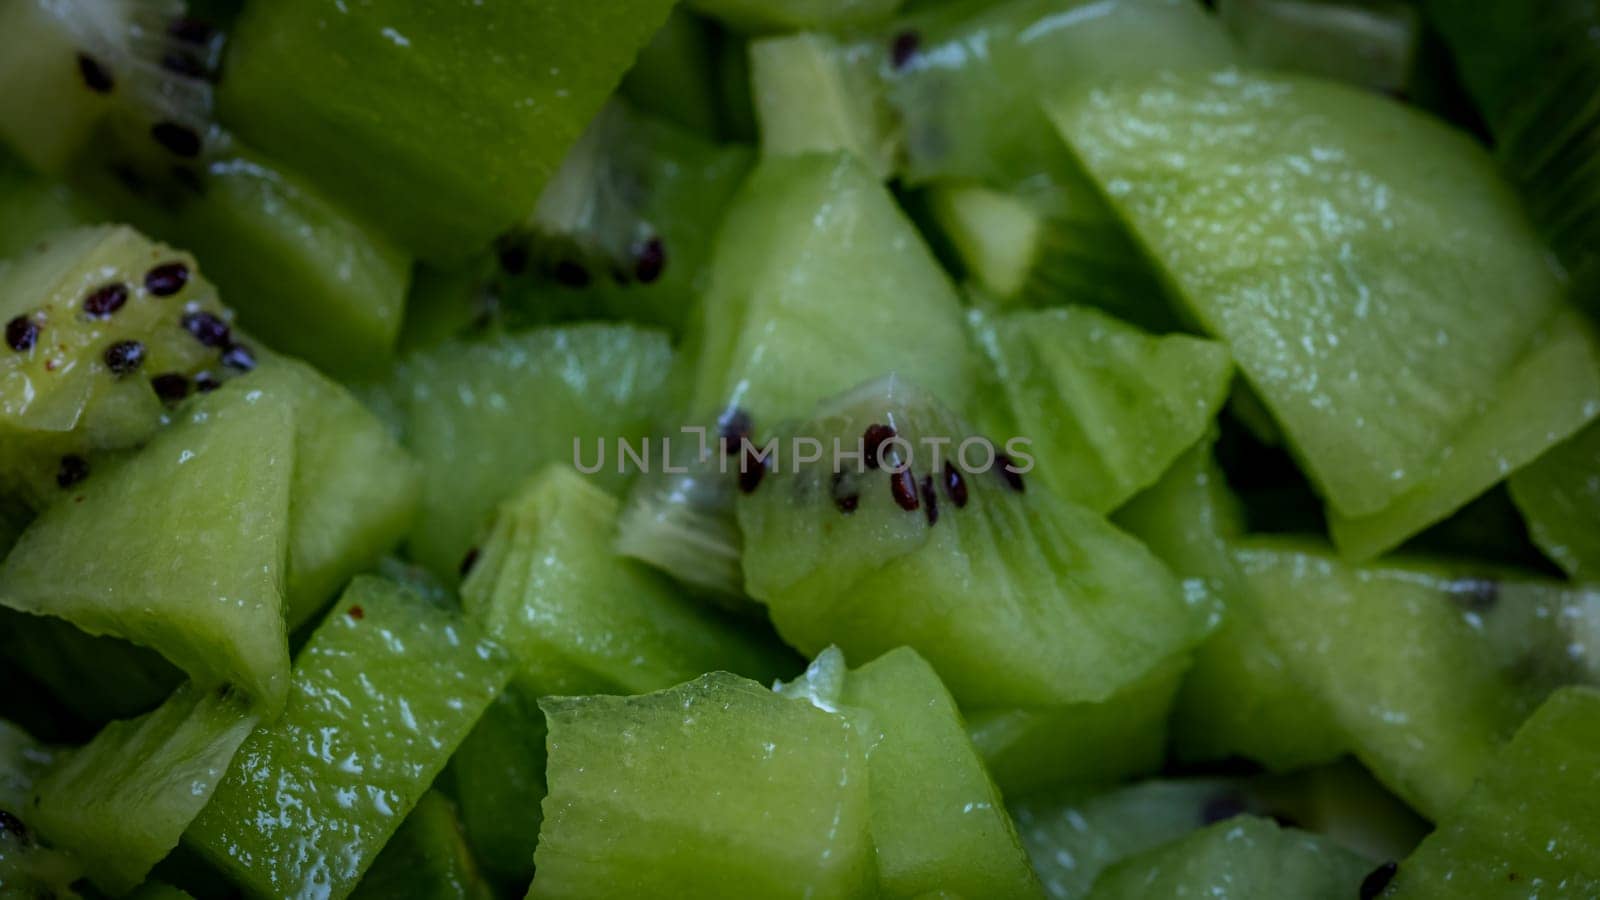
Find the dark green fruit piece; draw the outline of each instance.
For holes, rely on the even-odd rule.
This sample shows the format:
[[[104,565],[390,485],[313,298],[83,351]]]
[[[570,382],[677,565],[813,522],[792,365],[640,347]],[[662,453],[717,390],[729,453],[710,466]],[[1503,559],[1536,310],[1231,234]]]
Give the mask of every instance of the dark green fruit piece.
[[[1236,556],[1266,632],[1285,661],[1288,672],[1328,710],[1362,761],[1390,788],[1432,818],[1448,813],[1490,764],[1496,750],[1522,720],[1556,685],[1593,680],[1597,667],[1587,654],[1600,602],[1594,593],[1552,582],[1472,567],[1393,563],[1380,566],[1356,566],[1336,561],[1323,550],[1287,542],[1251,541]]]
[[[1115,522],[1140,539],[1190,585],[1197,584],[1222,603],[1222,623],[1193,654],[1193,663],[1183,678],[1172,717],[1173,749],[1180,760],[1206,762],[1240,757],[1253,760],[1274,771],[1287,771],[1335,758],[1348,746],[1333,716],[1291,676],[1289,664],[1264,631],[1254,598],[1233,560],[1233,545],[1246,531],[1243,511],[1212,456],[1212,442],[1206,439],[1183,455],[1157,483],[1116,512]]]
[[[1331,83],[1289,77],[1224,73],[1205,78],[1160,78],[1054,102],[1052,118],[1202,326],[1228,343],[1241,372],[1272,413],[1333,511],[1346,518],[1384,516],[1367,529],[1339,528],[1341,546],[1360,556],[1380,552],[1447,514],[1579,427],[1600,408],[1593,363],[1582,335],[1550,322],[1563,307],[1562,286],[1514,193],[1501,180],[1490,158],[1467,138],[1385,98]],[[1536,408],[1522,409],[1527,382],[1546,385]]]
[[[763,641],[688,596],[659,573],[610,551],[620,503],[568,465],[554,464],[539,472],[502,504],[461,589],[464,611],[516,657],[521,665],[514,683],[530,697],[600,693],[636,694],[666,688],[712,670],[733,671],[765,682],[789,671],[791,655],[774,641]]]
[[[205,263],[207,274],[238,310],[243,326],[278,350],[300,356],[339,376],[368,374],[392,359],[413,264],[409,255],[291,170],[225,135],[212,138],[204,158],[172,175],[170,160],[142,161],[126,145],[132,137],[106,136],[77,168],[77,184],[117,216],[161,239],[186,248]]]
[[[912,897],[942,888],[963,896],[1003,898],[1040,897],[1040,889],[1000,796],[963,726],[959,710],[932,668],[913,649],[900,647],[846,674],[838,702],[868,712],[880,738],[873,743],[868,760],[872,834],[876,846],[880,888],[886,896]],[[842,669],[842,655],[831,649],[822,656],[834,656]],[[826,665],[822,657],[812,665]]]
[[[873,844],[869,829],[868,738],[850,718],[777,694],[752,681],[726,673],[711,673],[679,687],[643,696],[547,698],[541,704],[549,721],[549,782],[530,898],[645,896],[665,898],[853,898],[874,896]]]
[[[146,882],[128,896],[129,900],[193,900],[192,895],[174,886],[158,881],[151,880]]]
[[[717,135],[719,114],[714,67],[716,36],[708,23],[681,7],[675,7],[664,25],[640,51],[619,89],[620,94],[644,112],[661,117],[703,136],[710,137]]]
[[[1298,898],[1306,900],[1343,900],[1354,895],[1371,863],[1331,842],[1292,828],[1281,828],[1268,819],[1240,816],[1217,823],[1170,844],[1116,864],[1098,878],[1089,896],[1095,900],[1182,898],[1198,893],[1223,900]]]
[[[1397,95],[1406,94],[1421,54],[1423,19],[1416,4],[1398,0],[1223,0],[1217,4],[1218,14],[1238,44],[1244,60],[1253,66],[1302,72]]]
[[[769,611],[781,634],[802,652],[817,652],[831,643],[863,659],[908,644],[930,661],[957,699],[969,707],[1050,706],[1105,699],[1187,648],[1197,637],[1178,581],[1140,544],[1089,511],[1054,497],[1023,457],[1003,461],[955,415],[921,388],[891,376],[822,403],[811,420],[784,434],[783,453],[813,440],[817,462],[783,458],[739,504],[747,588]],[[885,425],[899,437],[870,470],[861,459],[834,459],[834,452],[863,450],[870,425],[877,445]]]
[[[289,530],[294,428],[293,409],[275,397],[245,394],[237,403],[230,397],[206,397],[125,464],[95,475],[34,521],[0,567],[0,604],[29,613],[59,616],[91,634],[118,636],[156,650],[190,675],[203,689],[231,683],[256,700],[269,717],[280,708],[288,685],[289,662],[282,607],[283,570]]]
[[[452,757],[450,771],[468,840],[486,870],[501,881],[521,886],[533,877],[534,855],[542,820],[541,803],[546,793],[545,778],[547,728],[543,712],[519,690],[507,690],[490,706]]]
[[[614,456],[619,438],[637,447],[665,402],[672,351],[664,334],[622,325],[591,324],[499,335],[480,342],[452,341],[406,359],[396,376],[395,394],[406,423],[404,441],[423,467],[421,505],[409,542],[410,555],[442,575],[454,573],[495,505],[528,475],[550,462],[571,462],[579,440],[585,465],[592,464],[596,439],[604,442],[610,455],[595,483],[614,491],[626,483]]]
[[[1222,344],[1185,335],[1154,336],[1087,306],[1051,310],[994,314],[974,313],[970,320],[976,344],[988,355],[1003,403],[987,416],[997,437],[1027,436],[1039,461],[1040,477],[1060,496],[1098,512],[1107,513],[1159,479],[1168,466],[1206,433],[1228,394],[1233,366]]]
[[[116,896],[127,892],[142,882],[152,867],[178,845],[180,837],[216,789],[235,754],[261,717],[244,698],[229,690],[203,689],[191,684],[183,685],[163,706],[141,718],[116,722],[106,727],[88,745],[64,755],[34,786],[35,800],[29,812],[39,831],[55,844],[70,850],[82,861],[96,886]]]
[[[420,800],[374,862],[371,868],[350,896],[356,900],[489,900],[494,896],[477,871],[471,848],[467,844],[453,804],[437,790],[429,790]]]
[[[253,374],[224,389],[228,392],[260,391],[283,399],[295,408],[295,461],[291,493],[285,598],[285,618],[291,632],[315,617],[356,573],[371,569],[383,554],[395,546],[411,527],[420,491],[420,469],[379,420],[342,387],[309,366],[287,357],[267,356]]]
[[[727,595],[740,595],[738,531],[730,518],[737,483],[738,435],[729,435],[734,454],[724,454],[716,438],[731,427],[756,439],[775,434],[779,423],[805,415],[818,400],[891,371],[919,381],[959,408],[966,400],[975,367],[962,329],[959,299],[948,279],[888,191],[858,163],[846,157],[806,156],[764,160],[746,181],[728,212],[716,245],[711,282],[689,342],[696,362],[685,424],[708,425],[707,441],[700,445],[688,434],[671,435],[689,472],[675,475],[655,466],[651,478],[641,479],[624,515],[618,548],[696,586]]]
[[[1533,541],[1571,577],[1580,581],[1594,581],[1600,578],[1600,426],[1591,425],[1512,476],[1509,482],[1511,494],[1527,523]]]
[[[412,0],[386,0],[341,11],[329,0],[294,0],[248,7],[235,26],[219,99],[222,118],[248,141],[310,178],[335,198],[392,233],[402,246],[433,262],[460,258],[487,243],[531,211],[546,179],[621,78],[636,53],[666,20],[670,2],[643,0],[580,13],[550,2],[479,6],[456,2],[444,7]]]
[[[69,855],[41,844],[25,820],[7,810],[6,827],[0,827],[0,894],[22,900],[45,898],[52,900],[79,900],[80,896],[71,886],[82,879],[82,867]]]
[[[893,14],[904,0],[692,0],[691,5],[696,11],[716,19],[737,30],[747,32],[790,31],[804,29],[856,29],[879,22]]]
[[[895,170],[899,140],[882,95],[879,67],[883,64],[882,51],[875,43],[845,43],[825,33],[808,32],[753,41],[750,48],[751,86],[764,157],[800,155],[809,152],[843,152],[862,160],[874,174],[884,178]]]
[[[1474,788],[1412,855],[1401,862],[1385,898],[1523,898],[1537,896],[1581,897],[1600,893],[1600,838],[1592,811],[1600,794],[1600,691],[1573,686],[1554,693],[1521,727]]]
[[[1160,770],[1168,745],[1168,718],[1189,660],[1181,657],[1167,663],[1103,701],[1050,708],[1016,709],[980,709],[969,712],[968,725],[971,739],[1001,791],[1012,798],[1068,785],[1105,784]]]
[[[20,160],[0,147],[0,258],[11,258],[21,255],[34,246],[46,235],[99,220],[102,214],[64,184],[34,173]]]
[[[76,717],[92,724],[143,714],[160,705],[185,680],[183,673],[155,651],[116,638],[91,636],[66,621],[50,616],[34,616],[7,610],[0,611],[0,653],[48,689],[49,698]]]
[[[0,358],[0,483],[38,507],[55,499],[83,473],[83,460],[93,469],[98,455],[140,445],[163,424],[173,395],[161,393],[160,376],[178,376],[185,388],[200,371],[219,370],[218,353],[227,344],[230,315],[221,305],[191,256],[149,241],[130,228],[105,226],[60,231],[30,246],[24,255],[0,267],[0,321],[5,332]],[[216,339],[207,344],[186,324],[198,317],[215,325]],[[63,462],[69,456],[77,458],[70,478]]]
[[[336,900],[348,895],[482,713],[507,682],[511,670],[502,653],[457,614],[438,609],[400,587],[377,578],[361,577],[353,581],[296,659],[288,706],[281,717],[251,734],[212,799],[186,834],[185,841],[252,896],[295,896],[310,892]]]

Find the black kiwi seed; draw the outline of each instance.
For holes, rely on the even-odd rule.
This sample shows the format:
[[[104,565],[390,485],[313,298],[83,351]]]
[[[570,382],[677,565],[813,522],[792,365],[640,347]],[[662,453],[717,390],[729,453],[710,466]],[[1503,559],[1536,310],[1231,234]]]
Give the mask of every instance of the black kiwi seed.
[[[85,53],[78,53],[77,58],[77,63],[80,74],[86,86],[95,93],[104,94],[108,93],[114,88],[114,80],[110,72],[93,57]]]
[[[145,360],[145,347],[140,341],[125,340],[114,343],[107,348],[103,355],[104,362],[114,375],[125,376],[139,369]]]
[[[185,313],[180,321],[182,326],[204,346],[218,348],[227,346],[230,340],[230,328],[221,318],[209,312],[199,311]]]
[[[224,366],[242,372],[248,372],[253,370],[257,363],[254,353],[247,345],[240,343],[232,343],[224,350],[221,356],[221,361]]]
[[[145,287],[151,294],[162,297],[170,296],[182,290],[189,278],[189,269],[183,262],[170,262],[152,268],[144,276]]]
[[[1021,473],[1012,470],[1012,460],[1007,454],[997,453],[995,459],[995,469],[1008,487],[1019,493],[1025,493],[1025,485]]]
[[[897,70],[904,68],[917,53],[920,43],[920,36],[915,30],[904,30],[895,35],[891,43],[890,51],[892,67]]]
[[[634,251],[634,277],[641,283],[648,284],[657,280],[663,272],[667,261],[664,245],[660,237],[652,236],[651,238],[636,245]]]
[[[725,412],[719,419],[718,424],[720,445],[724,455],[732,455],[738,452],[742,444],[742,440],[750,437],[753,425],[750,415],[742,409],[734,408]]]
[[[18,817],[6,810],[0,808],[0,832],[12,835],[18,844],[26,847],[32,845],[32,839],[30,831]]]
[[[8,321],[5,327],[5,339],[7,344],[13,351],[21,353],[29,351],[36,345],[40,331],[39,326],[26,315],[19,315]]]
[[[968,490],[963,476],[958,467],[948,461],[944,464],[943,481],[946,495],[957,508],[964,508],[968,500]]]
[[[81,456],[70,454],[62,457],[59,462],[56,477],[56,482],[61,489],[69,488],[83,481],[90,473],[89,463]]]
[[[938,515],[937,498],[932,475],[926,475],[921,479],[920,487],[921,498],[928,523],[931,526],[937,523]]]
[[[221,382],[208,372],[201,372],[196,376],[194,384],[195,390],[200,393],[209,393],[221,387]]]
[[[896,437],[897,433],[893,427],[880,424],[871,424],[863,434],[864,454],[864,462],[867,469],[872,470],[878,469],[880,465],[879,450],[884,443]]]
[[[358,604],[350,606],[346,614],[353,620],[362,620],[364,617],[364,608]]]
[[[768,464],[766,459],[759,456],[754,448],[749,448],[742,459],[738,476],[738,485],[741,492],[747,494],[753,493],[759,486],[767,471]]]
[[[570,259],[564,259],[557,263],[554,270],[554,276],[557,281],[566,286],[574,288],[584,288],[590,283],[590,273],[582,264]]]
[[[192,128],[172,121],[162,121],[151,127],[150,134],[154,140],[174,155],[191,160],[199,155],[201,148],[201,138]]]
[[[110,283],[97,288],[86,297],[82,304],[83,312],[92,318],[101,319],[108,318],[120,309],[128,300],[128,288],[122,283]]]
[[[1360,900],[1373,900],[1381,894],[1393,879],[1398,870],[1398,863],[1392,860],[1383,863],[1368,874],[1363,880],[1360,886],[1359,893]]]
[[[158,397],[166,403],[175,403],[184,399],[188,396],[190,388],[189,380],[183,375],[179,373],[165,373],[152,377],[151,382],[152,388]]]
[[[204,79],[208,74],[205,66],[200,59],[190,52],[179,50],[174,50],[163,54],[161,61],[161,66],[168,71],[181,76],[194,79]]]
[[[831,493],[837,508],[844,514],[851,514],[859,507],[860,495],[846,481],[844,472],[836,471],[833,476]]]
[[[498,242],[497,255],[501,269],[508,274],[514,276],[523,274],[527,269],[529,262],[529,249],[524,242],[508,236]]]
[[[473,569],[478,561],[481,552],[478,547],[471,547],[465,554],[458,567],[458,572],[461,577],[466,577]]]
[[[1230,791],[1212,798],[1205,803],[1201,810],[1201,824],[1208,825],[1233,818],[1246,812],[1247,808],[1243,798],[1236,793]]]
[[[917,489],[914,478],[909,469],[904,469],[898,472],[891,472],[889,480],[891,494],[896,504],[906,511],[916,511],[920,505]]]

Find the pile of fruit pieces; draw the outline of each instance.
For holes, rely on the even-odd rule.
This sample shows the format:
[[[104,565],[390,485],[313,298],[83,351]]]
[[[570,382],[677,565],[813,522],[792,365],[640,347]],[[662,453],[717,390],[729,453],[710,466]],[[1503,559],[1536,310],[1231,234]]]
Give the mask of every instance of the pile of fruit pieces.
[[[0,898],[1259,898],[1600,896],[1600,596],[1600,432],[1600,44],[1597,0],[685,0],[449,0],[9,0],[0,14]],[[798,447],[858,447],[842,461]]]

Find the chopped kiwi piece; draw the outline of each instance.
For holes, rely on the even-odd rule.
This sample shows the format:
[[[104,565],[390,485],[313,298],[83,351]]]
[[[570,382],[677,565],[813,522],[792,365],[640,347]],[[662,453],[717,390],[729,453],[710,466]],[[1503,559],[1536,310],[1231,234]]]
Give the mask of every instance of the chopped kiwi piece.
[[[80,195],[61,182],[34,173],[22,162],[0,146],[0,259],[21,256],[52,233],[92,223],[102,218],[102,214]]]
[[[683,7],[675,7],[663,26],[641,50],[621,84],[619,92],[639,109],[699,134],[708,136],[717,134],[720,116],[714,70],[707,62],[715,58],[717,36],[709,24]]]
[[[463,824],[470,843],[486,871],[501,882],[524,885],[533,877],[535,852],[542,820],[541,804],[546,792],[546,721],[535,700],[519,690],[507,690],[489,706],[452,758],[450,769]]]
[[[970,318],[975,341],[985,351],[1004,402],[987,416],[997,437],[1027,436],[1039,461],[1040,477],[1060,496],[1102,513],[1115,509],[1139,491],[1154,484],[1179,455],[1204,436],[1227,397],[1233,369],[1226,348],[1216,342],[1185,335],[1153,336],[1104,313],[1083,306],[1049,310],[992,314],[976,312]]]
[[[1600,692],[1588,687],[1569,687],[1556,692],[1523,724],[1471,792],[1440,821],[1439,828],[1409,857],[1401,861],[1384,898],[1521,898],[1537,896],[1581,897],[1600,893],[1600,839],[1593,813],[1600,784]]]
[[[1331,714],[1358,757],[1390,788],[1428,816],[1446,815],[1490,764],[1495,751],[1529,712],[1557,685],[1593,680],[1596,664],[1587,655],[1600,610],[1600,596],[1564,584],[1468,566],[1414,563],[1359,566],[1338,561],[1322,549],[1283,540],[1252,539],[1235,556],[1267,635],[1281,654],[1288,671]]]
[[[530,896],[545,898],[611,896],[722,898],[851,898],[876,896],[867,759],[869,737],[851,717],[777,694],[748,679],[716,671],[674,688],[640,696],[551,697],[540,702],[549,722],[549,782]]]
[[[5,815],[0,820],[0,890],[5,896],[28,900],[43,898],[50,900],[78,900],[81,896],[72,886],[83,878],[81,865],[68,854],[41,844],[25,820],[7,811],[0,810]]]
[[[804,653],[836,643],[847,653],[866,659],[901,645],[912,646],[932,664],[957,698],[968,707],[1051,706],[1105,699],[1185,650],[1197,637],[1180,584],[1147,549],[1088,510],[1055,497],[1031,469],[1031,459],[1007,457],[922,388],[890,376],[823,402],[810,420],[783,434],[780,457],[762,478],[748,480],[737,510],[746,545],[743,560],[747,589],[766,606],[783,637]],[[801,459],[799,449],[809,445],[811,461]]]
[[[152,867],[176,847],[183,833],[216,790],[235,755],[261,717],[245,698],[227,688],[201,688],[190,682],[179,688],[165,704],[143,717],[111,723],[85,746],[62,756],[36,783],[30,815],[39,831],[57,845],[69,850],[83,862],[94,885],[113,895],[124,894],[142,882]]]
[[[1573,437],[1552,449],[1532,464],[1514,474],[1509,482],[1511,494],[1527,524],[1532,538],[1544,553],[1575,580],[1593,582],[1600,578],[1600,425],[1590,425]]]
[[[347,896],[485,709],[506,684],[512,671],[504,654],[458,614],[435,607],[400,586],[365,575],[354,580],[296,658],[288,705],[281,717],[251,733],[209,803],[186,833],[185,842],[252,896],[295,896],[310,892],[336,900]]]
[[[760,33],[806,29],[856,29],[882,21],[892,15],[905,0],[691,0],[690,7],[739,31]]]
[[[443,8],[414,0],[381,0],[330,16],[322,0],[249,4],[235,26],[218,100],[222,119],[247,141],[307,176],[334,198],[390,232],[400,245],[430,261],[458,260],[506,230],[532,209],[543,185],[586,123],[616,86],[635,55],[665,21],[672,4],[666,0],[641,0],[580,12],[549,2]]]
[[[0,13],[0,79],[12,87],[0,100],[0,141],[7,143],[35,169],[59,174],[89,137],[97,122],[115,106],[120,95],[127,93],[126,42],[129,36],[131,4],[71,0],[62,4],[25,0],[8,4]]]
[[[582,461],[592,466],[597,440],[610,455],[594,477],[598,485],[614,491],[627,482],[615,457],[616,441],[625,440],[637,448],[667,399],[666,381],[673,354],[664,334],[625,325],[590,324],[496,335],[480,341],[453,340],[407,358],[397,372],[394,392],[405,421],[404,442],[422,465],[422,497],[408,545],[412,557],[451,579],[496,503],[528,475],[550,462]]]
[[[183,672],[155,651],[118,638],[90,635],[64,620],[49,616],[34,616],[7,610],[0,611],[0,653],[47,688],[52,701],[87,723],[103,723],[115,719],[132,717],[159,707],[184,680]]]
[[[862,42],[846,44],[826,33],[808,32],[754,41],[750,47],[752,92],[764,156],[785,156],[816,152],[846,152],[858,158],[880,178],[889,175],[895,168],[896,139],[878,75],[883,53],[876,44]]]
[[[47,505],[93,469],[96,456],[140,445],[164,423],[171,404],[182,398],[203,371],[219,382],[226,373],[220,357],[231,345],[228,313],[189,255],[149,241],[128,227],[103,225],[54,233],[8,264],[0,264],[0,322],[6,334],[0,355],[0,488],[14,491],[34,506]]]
[[[359,900],[490,900],[495,895],[479,874],[452,802],[437,790],[429,790],[418,802],[399,829],[389,841],[350,896]]]
[[[1422,50],[1423,18],[1417,4],[1400,0],[1220,0],[1217,6],[1219,16],[1239,46],[1243,59],[1252,66],[1295,71],[1337,80],[1399,96],[1409,88]]]
[[[1237,816],[1206,827],[1175,842],[1115,864],[1098,878],[1089,896],[1094,900],[1177,898],[1200,895],[1228,900],[1274,900],[1287,896],[1309,900],[1343,900],[1355,894],[1371,863],[1325,839],[1291,828],[1281,828],[1270,820],[1251,816]]]
[[[0,604],[29,613],[58,616],[91,634],[121,637],[157,650],[198,682],[201,690],[226,683],[241,688],[270,716],[280,709],[288,686],[289,665],[282,596],[294,451],[294,411],[285,401],[267,395],[241,392],[241,397],[208,395],[125,463],[93,475],[38,516],[0,566]]]
[[[1583,383],[1542,405],[1534,422],[1513,404],[1527,370],[1556,371],[1571,379],[1576,354],[1553,347],[1569,330],[1546,326],[1563,309],[1562,286],[1515,195],[1495,172],[1492,160],[1466,137],[1380,96],[1328,82],[1233,72],[1198,78],[1163,77],[1053,101],[1052,115],[1062,133],[1201,325],[1228,344],[1244,377],[1264,401],[1333,511],[1343,517],[1394,516],[1360,536],[1348,528],[1340,542],[1363,556],[1393,545],[1482,492],[1507,472],[1483,459],[1495,435],[1517,453],[1556,442],[1586,421],[1567,397],[1587,392]],[[1265,232],[1283,236],[1279,243],[1260,239]]]
[[[1289,662],[1265,633],[1254,599],[1233,559],[1233,545],[1245,532],[1244,512],[1214,458],[1209,438],[1185,453],[1154,486],[1141,493],[1116,513],[1115,522],[1140,539],[1190,584],[1198,583],[1222,604],[1222,623],[1196,650],[1172,709],[1172,750],[1179,761],[1209,762],[1240,758],[1252,760],[1274,771],[1286,771],[1336,758],[1348,745],[1331,713],[1291,676]]]
[[[361,221],[297,173],[228,136],[213,137],[202,158],[175,170],[169,158],[143,159],[114,135],[106,137],[76,168],[76,184],[115,215],[160,238],[186,248],[205,263],[207,273],[239,313],[241,324],[276,349],[303,357],[331,373],[347,377],[369,374],[393,358],[413,259],[380,232]]]
[[[299,361],[275,355],[264,357],[256,372],[225,389],[230,392],[258,391],[282,398],[294,406],[296,430],[285,587],[285,616],[291,632],[315,617],[356,573],[372,568],[410,529],[420,497],[419,465],[401,448],[381,422],[344,388]]]
[[[1168,718],[1189,660],[1181,657],[1168,662],[1104,700],[1048,708],[980,709],[969,712],[968,725],[971,739],[999,788],[1008,796],[1016,797],[1070,785],[1104,784],[1160,770],[1168,743]]]
[[[619,548],[699,588],[728,595],[740,595],[739,535],[732,519],[740,436],[764,441],[783,421],[803,416],[820,399],[891,371],[921,382],[959,408],[966,402],[974,367],[962,328],[959,298],[940,267],[887,190],[858,163],[849,157],[809,155],[764,160],[746,181],[724,220],[715,251],[711,282],[689,340],[695,366],[685,422],[708,426],[703,444],[686,434],[672,435],[682,474],[657,467],[639,482],[622,520]]]
[[[179,888],[161,881],[150,880],[144,883],[128,895],[129,900],[193,900],[192,895]]]
[[[522,664],[514,683],[529,696],[646,692],[666,688],[712,670],[733,671],[765,682],[790,670],[792,655],[775,641],[766,640],[686,596],[663,575],[631,559],[614,555],[609,545],[616,526],[619,502],[567,464],[552,464],[533,477],[502,504],[461,589],[464,610]]]
[[[847,673],[837,702],[866,711],[880,736],[872,745],[868,759],[871,829],[876,848],[880,890],[888,897],[913,897],[930,890],[945,889],[959,896],[1006,898],[1040,897],[1040,889],[1000,796],[964,728],[959,710],[933,669],[913,649],[899,647]]]

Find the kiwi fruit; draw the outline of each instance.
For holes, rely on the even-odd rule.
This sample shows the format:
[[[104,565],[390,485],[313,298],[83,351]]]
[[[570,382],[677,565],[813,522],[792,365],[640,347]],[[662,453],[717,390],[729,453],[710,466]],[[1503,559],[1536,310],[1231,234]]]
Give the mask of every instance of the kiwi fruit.
[[[356,900],[389,900],[402,897],[427,897],[436,900],[491,900],[495,895],[479,873],[452,801],[435,788],[424,794],[350,896]]]
[[[1533,540],[1545,554],[1574,580],[1593,583],[1600,574],[1600,500],[1600,426],[1590,425],[1513,475],[1509,481],[1510,494],[1527,525]]]
[[[718,134],[720,114],[714,70],[706,61],[715,59],[717,35],[711,24],[683,7],[675,7],[660,30],[641,50],[619,87],[618,92],[640,110],[662,118],[688,130],[703,135]]]
[[[1419,5],[1403,0],[1336,0],[1330,3],[1313,0],[1219,0],[1217,13],[1239,46],[1241,55],[1252,66],[1295,71],[1341,81],[1398,96],[1408,94],[1422,51],[1424,20]]]

